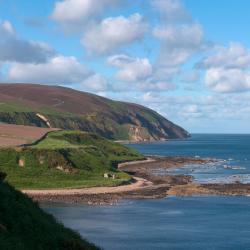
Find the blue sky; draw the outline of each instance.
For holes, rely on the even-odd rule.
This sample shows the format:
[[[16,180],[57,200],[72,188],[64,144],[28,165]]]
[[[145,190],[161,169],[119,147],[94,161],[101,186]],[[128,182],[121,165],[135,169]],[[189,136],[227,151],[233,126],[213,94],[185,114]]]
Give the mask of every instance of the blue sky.
[[[249,14],[250,0],[199,1],[195,0],[68,0],[54,1],[50,0],[36,1],[0,0],[0,82],[32,82],[44,84],[65,86],[119,100],[139,103],[154,109],[169,119],[179,124],[191,132],[224,133],[250,133],[249,123],[250,119],[250,38],[249,34],[250,18]]]

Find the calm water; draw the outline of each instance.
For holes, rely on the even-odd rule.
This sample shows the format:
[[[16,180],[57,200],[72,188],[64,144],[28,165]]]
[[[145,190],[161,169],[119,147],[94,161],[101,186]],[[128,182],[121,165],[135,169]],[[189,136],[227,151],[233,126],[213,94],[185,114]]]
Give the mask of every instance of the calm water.
[[[201,157],[209,157],[218,159],[217,163],[213,163],[202,165],[188,165],[183,168],[167,171],[169,174],[189,174],[194,176],[197,182],[211,182],[215,183],[224,182],[230,183],[231,182],[240,181],[244,183],[250,183],[250,135],[199,135],[197,134],[186,140],[175,140],[167,142],[158,142],[147,144],[130,144],[130,146],[146,154],[170,155],[177,156],[175,155]],[[166,174],[166,171],[161,170],[156,172],[156,174]]]
[[[198,197],[169,197],[164,199],[150,200],[126,200],[114,206],[94,206],[79,204],[42,204],[43,208],[54,215],[67,226],[73,228],[90,240],[106,249],[125,250],[129,249],[146,250],[162,249],[171,250],[222,249],[236,250],[241,249],[250,249],[250,197],[196,196]],[[249,152],[250,148],[250,135],[195,135],[190,139],[159,143],[129,145],[146,154],[173,155],[182,155],[220,158],[219,163],[214,165],[194,166],[187,166],[184,170],[180,169],[170,173],[182,172],[193,174],[197,181],[205,181],[210,178],[210,180],[220,181],[222,176],[229,178],[236,176],[248,182],[247,176],[250,172]]]
[[[178,249],[179,250],[213,249],[224,250],[249,249],[250,245],[250,198],[238,197],[196,197],[180,198],[172,197],[159,200],[142,200],[126,201],[114,206],[90,206],[78,204],[79,205],[46,205],[46,210],[53,214],[67,226],[72,228],[80,232],[85,237],[106,249],[123,250],[127,249],[146,250],[171,250]]]

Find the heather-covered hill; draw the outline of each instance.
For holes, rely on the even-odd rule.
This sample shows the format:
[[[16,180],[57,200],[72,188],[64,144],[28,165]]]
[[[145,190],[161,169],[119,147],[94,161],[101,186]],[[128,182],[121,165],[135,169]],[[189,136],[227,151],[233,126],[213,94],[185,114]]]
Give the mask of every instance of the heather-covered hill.
[[[115,101],[95,95],[67,88],[56,86],[50,86],[31,84],[0,84],[0,122],[24,125],[29,125],[41,127],[53,127],[65,129],[80,130],[92,132],[96,133],[110,139],[139,141],[146,140],[162,140],[174,138],[184,138],[189,135],[185,130],[166,119],[151,109],[135,104]]]

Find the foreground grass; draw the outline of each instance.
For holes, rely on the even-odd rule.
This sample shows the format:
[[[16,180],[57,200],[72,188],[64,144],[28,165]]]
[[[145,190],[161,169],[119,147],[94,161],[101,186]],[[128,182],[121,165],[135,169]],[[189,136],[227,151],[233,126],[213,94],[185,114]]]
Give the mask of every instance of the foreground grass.
[[[103,178],[103,174],[99,173],[89,173],[86,171],[82,171],[80,170],[75,173],[65,173],[61,171],[54,169],[49,169],[26,167],[26,168],[2,166],[0,168],[3,172],[7,173],[7,181],[17,188],[20,189],[42,189],[77,188],[91,187],[102,186],[117,186],[130,181],[131,177],[127,174],[122,172],[115,172],[117,179],[114,180],[110,178],[109,179]]]
[[[134,160],[141,159],[144,157],[133,150],[105,139],[96,135],[77,131],[56,131],[50,133],[42,140],[30,146],[22,148],[9,148],[0,150],[0,170],[7,173],[7,181],[19,189],[40,189],[63,188],[75,188],[101,186],[118,186],[131,180],[131,176],[114,168],[115,163],[126,160]],[[114,174],[116,178],[104,178],[104,173]]]
[[[55,220],[54,217],[41,210],[37,204],[27,197],[7,184],[0,181],[0,195],[1,199],[0,206],[0,248],[6,250],[67,250],[69,249],[74,250],[97,250],[99,248],[82,239],[79,235],[71,230],[66,228]]]

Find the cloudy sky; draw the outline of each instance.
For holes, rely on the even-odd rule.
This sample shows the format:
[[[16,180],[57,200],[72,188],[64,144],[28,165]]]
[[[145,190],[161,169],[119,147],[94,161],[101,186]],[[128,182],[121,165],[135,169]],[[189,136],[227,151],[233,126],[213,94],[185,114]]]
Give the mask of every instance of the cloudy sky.
[[[191,132],[224,133],[250,133],[250,14],[250,0],[240,0],[201,1],[193,0],[57,0],[38,0],[34,1],[0,0],[0,82],[22,82],[60,85],[94,93],[114,99],[139,103],[154,109],[171,120],[179,124]]]

